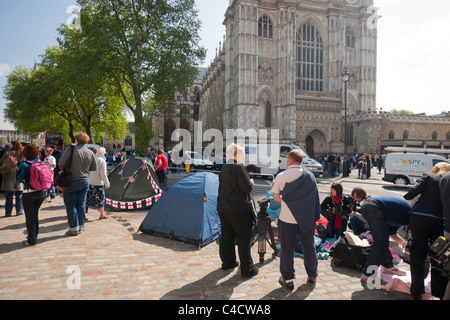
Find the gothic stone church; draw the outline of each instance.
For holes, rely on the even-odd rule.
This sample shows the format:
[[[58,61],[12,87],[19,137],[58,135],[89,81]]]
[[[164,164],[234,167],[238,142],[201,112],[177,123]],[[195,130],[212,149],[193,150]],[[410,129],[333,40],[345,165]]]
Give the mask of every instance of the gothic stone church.
[[[177,106],[168,110],[159,120],[159,139],[157,144],[170,148],[175,144],[169,140],[172,132],[175,128],[184,128],[193,132],[194,121],[202,120],[204,130],[215,128],[223,132],[227,129],[279,129],[279,142],[294,143],[306,149],[309,154],[316,157],[331,152],[381,152],[383,147],[391,145],[450,148],[450,115],[395,117],[386,112],[376,112],[377,28],[370,20],[374,13],[372,0],[231,0],[223,22],[226,27],[226,34],[216,53],[216,57],[208,68],[200,69],[200,74],[189,94],[177,97]],[[348,83],[347,108],[347,146],[345,146],[345,94],[343,76],[346,70],[353,75]]]

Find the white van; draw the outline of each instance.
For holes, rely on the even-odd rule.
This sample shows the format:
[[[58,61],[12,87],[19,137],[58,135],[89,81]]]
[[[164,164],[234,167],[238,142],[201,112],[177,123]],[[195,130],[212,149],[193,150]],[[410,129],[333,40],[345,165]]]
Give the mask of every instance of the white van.
[[[319,162],[312,158],[302,149],[299,146],[291,144],[278,144],[279,148],[274,155],[276,157],[270,160],[259,157],[262,154],[272,157],[272,145],[268,144],[250,144],[245,146],[246,160],[246,167],[249,173],[270,174],[275,175],[280,172],[287,169],[287,158],[290,151],[295,150],[299,150],[303,156],[302,166],[312,172],[317,177],[323,174],[323,167]]]
[[[404,184],[402,185],[414,184],[416,180],[425,174],[430,172],[435,165],[440,162],[446,162],[450,163],[450,161],[438,155],[422,153],[388,153],[385,162],[385,174],[383,178],[384,181],[392,182],[395,184]]]
[[[201,169],[212,170],[214,169],[214,165],[210,160],[204,159],[202,155],[200,153],[192,151],[186,151],[186,154],[187,160],[190,160],[192,170],[193,169]]]

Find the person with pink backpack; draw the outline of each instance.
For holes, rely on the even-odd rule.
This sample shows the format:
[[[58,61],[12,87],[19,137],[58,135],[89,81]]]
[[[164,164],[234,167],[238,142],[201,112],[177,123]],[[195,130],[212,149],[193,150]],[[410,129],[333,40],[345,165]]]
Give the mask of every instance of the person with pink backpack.
[[[39,151],[35,144],[29,144],[24,147],[23,156],[27,160],[20,163],[19,167],[18,182],[24,184],[24,189],[22,198],[26,221],[26,225],[28,237],[26,241],[24,241],[24,245],[28,246],[32,246],[36,245],[39,232],[39,217],[38,219],[39,210],[46,196],[46,188],[48,189],[49,181],[51,183],[51,173],[46,164],[42,163],[39,158]],[[47,180],[50,173],[50,181]]]

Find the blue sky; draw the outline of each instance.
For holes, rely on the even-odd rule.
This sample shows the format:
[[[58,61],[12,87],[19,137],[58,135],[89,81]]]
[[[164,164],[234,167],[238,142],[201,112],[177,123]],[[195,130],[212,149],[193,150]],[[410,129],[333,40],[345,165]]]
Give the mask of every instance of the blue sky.
[[[382,16],[377,25],[378,35],[377,107],[387,111],[393,108],[410,110],[418,113],[437,114],[444,110],[450,111],[450,43],[445,35],[450,29],[450,0],[432,0],[424,2],[420,0],[374,0],[374,6],[380,8],[377,13]],[[66,9],[71,5],[77,4],[75,0],[0,0],[0,112],[4,108],[5,102],[2,91],[6,81],[6,77],[16,65],[31,67],[48,46],[56,45],[57,28],[71,16]],[[229,0],[195,0],[203,26],[200,32],[202,44],[209,52],[203,66],[208,66],[225,34],[225,28],[222,24]],[[0,127],[2,122],[0,114]]]

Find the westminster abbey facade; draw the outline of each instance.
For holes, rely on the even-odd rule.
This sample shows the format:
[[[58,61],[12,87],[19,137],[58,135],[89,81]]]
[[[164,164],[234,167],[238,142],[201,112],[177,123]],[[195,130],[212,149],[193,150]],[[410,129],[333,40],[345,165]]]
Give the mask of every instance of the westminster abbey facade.
[[[434,116],[393,117],[387,112],[378,112],[376,102],[377,46],[376,10],[373,6],[373,0],[231,0],[223,21],[226,28],[226,33],[209,68],[199,69],[199,76],[188,94],[177,97],[177,105],[169,110],[155,123],[159,129],[158,144],[169,148],[174,145],[170,140],[171,132],[177,128],[185,128],[193,132],[195,121],[202,120],[203,130],[215,128],[223,132],[227,129],[279,129],[279,142],[296,144],[302,147],[312,156],[347,150],[348,153],[378,152],[390,144],[406,146],[413,140],[415,146],[433,143],[433,147],[450,148],[450,116],[446,114]],[[342,75],[347,71],[352,74],[348,83],[347,105],[345,101],[345,86]],[[347,141],[345,141],[345,114],[347,114]]]

